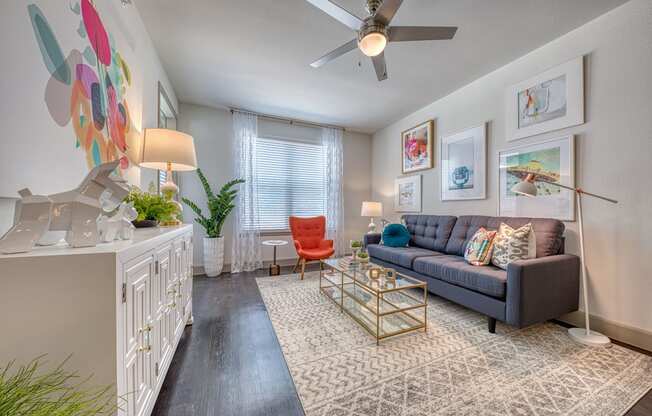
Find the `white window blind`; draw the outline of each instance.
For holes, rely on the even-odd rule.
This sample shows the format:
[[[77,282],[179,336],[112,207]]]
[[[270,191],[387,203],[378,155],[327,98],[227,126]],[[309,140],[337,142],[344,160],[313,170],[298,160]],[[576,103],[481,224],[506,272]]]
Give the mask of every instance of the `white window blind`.
[[[316,216],[325,214],[325,174],[324,157],[321,145],[273,138],[257,138],[256,145],[256,161],[258,184],[259,226],[260,231],[289,230],[288,216]]]

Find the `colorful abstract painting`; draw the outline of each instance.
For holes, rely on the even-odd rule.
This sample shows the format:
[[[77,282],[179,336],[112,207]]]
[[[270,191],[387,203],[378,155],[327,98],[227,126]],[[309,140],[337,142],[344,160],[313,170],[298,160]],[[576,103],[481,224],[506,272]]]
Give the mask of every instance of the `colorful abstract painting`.
[[[89,169],[105,162],[119,159],[121,170],[127,169],[131,163],[128,151],[128,135],[135,131],[129,112],[129,108],[126,98],[126,90],[131,84],[131,73],[129,67],[116,48],[115,41],[106,28],[92,0],[79,0],[79,2],[64,2],[60,5],[70,9],[70,13],[79,16],[79,26],[65,29],[76,32],[87,44],[83,50],[73,49],[65,54],[47,18],[36,4],[29,4],[27,8],[36,40],[42,56],[44,64],[50,75],[45,86],[45,103],[52,118],[61,128],[71,124],[75,137],[75,148],[84,152]]]
[[[406,173],[425,169],[429,169],[433,167],[433,144],[434,138],[433,134],[434,126],[434,121],[431,120],[402,133],[401,141],[402,159],[402,172]]]

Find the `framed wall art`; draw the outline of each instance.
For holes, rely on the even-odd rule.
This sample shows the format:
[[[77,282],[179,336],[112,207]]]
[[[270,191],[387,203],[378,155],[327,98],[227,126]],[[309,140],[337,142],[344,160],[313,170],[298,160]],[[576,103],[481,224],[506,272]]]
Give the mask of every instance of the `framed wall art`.
[[[487,135],[486,123],[452,135],[442,137],[440,154],[441,158],[441,201],[482,199],[486,199],[486,157]]]
[[[421,175],[417,175],[408,177],[398,178],[395,181],[395,202],[394,207],[396,212],[421,212],[422,201],[421,188]]]
[[[582,124],[584,123],[584,72],[583,57],[579,57],[545,72],[537,76],[519,83],[509,88],[507,92],[507,118],[506,122],[507,132],[507,140],[510,141]]]
[[[401,135],[401,147],[402,173],[408,173],[433,168],[434,166],[434,156],[433,152],[434,146],[434,120],[430,120],[424,123],[405,131]]]
[[[575,221],[575,202],[573,192],[544,182],[558,183],[575,188],[574,156],[574,136],[566,136],[557,139],[505,150],[499,152],[499,216],[554,218],[565,221]],[[529,174],[536,174],[538,193],[536,197],[531,197],[519,195],[511,191],[514,186],[525,178]]]

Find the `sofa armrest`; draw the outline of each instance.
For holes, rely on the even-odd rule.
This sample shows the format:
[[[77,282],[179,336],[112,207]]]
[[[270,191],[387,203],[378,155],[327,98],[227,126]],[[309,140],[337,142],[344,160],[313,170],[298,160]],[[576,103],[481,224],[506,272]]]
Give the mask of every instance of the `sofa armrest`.
[[[364,245],[365,247],[370,244],[379,244],[381,240],[381,234],[379,233],[368,233],[364,235]]]
[[[580,273],[580,258],[573,255],[562,254],[527,260],[517,261],[508,265],[507,276],[506,319],[509,324],[522,327],[552,319],[577,310],[579,305]]]

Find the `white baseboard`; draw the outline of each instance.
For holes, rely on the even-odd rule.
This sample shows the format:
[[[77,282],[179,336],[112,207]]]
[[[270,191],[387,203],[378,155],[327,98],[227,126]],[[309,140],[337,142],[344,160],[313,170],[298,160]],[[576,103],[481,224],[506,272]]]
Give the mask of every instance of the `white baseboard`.
[[[652,332],[618,323],[594,315],[590,315],[590,321],[591,329],[602,333],[615,340],[652,352]],[[577,327],[584,327],[584,311],[578,311],[565,315],[558,320]]]

